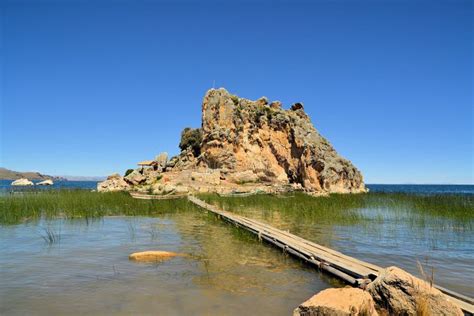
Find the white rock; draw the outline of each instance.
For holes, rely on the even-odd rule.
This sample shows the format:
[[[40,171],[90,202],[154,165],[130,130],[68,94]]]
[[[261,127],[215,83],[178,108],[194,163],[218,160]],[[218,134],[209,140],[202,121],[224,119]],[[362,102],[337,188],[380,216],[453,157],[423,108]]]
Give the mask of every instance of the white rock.
[[[11,183],[12,186],[30,186],[34,185],[34,183],[25,178],[21,178],[16,180]]]
[[[37,185],[52,185],[54,184],[52,180],[51,179],[47,179],[47,180],[42,181],[36,184]]]

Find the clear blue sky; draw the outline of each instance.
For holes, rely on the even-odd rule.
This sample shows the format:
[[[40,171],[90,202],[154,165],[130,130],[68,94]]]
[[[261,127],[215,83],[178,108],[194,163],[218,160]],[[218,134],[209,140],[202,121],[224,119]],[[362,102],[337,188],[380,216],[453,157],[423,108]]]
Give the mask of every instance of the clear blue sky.
[[[383,1],[243,2],[215,1],[211,2],[105,1],[20,1],[2,0],[1,5],[0,69],[1,73],[1,166],[20,171],[34,170],[57,175],[104,175],[134,167],[136,162],[152,158],[161,151],[177,154],[181,128],[188,126],[200,127],[201,100],[205,92],[215,84],[243,97],[254,99],[264,95],[272,100],[279,99],[288,107],[292,102],[302,101],[318,130],[331,141],[338,151],[362,170],[367,183],[473,183],[473,7],[471,1]]]

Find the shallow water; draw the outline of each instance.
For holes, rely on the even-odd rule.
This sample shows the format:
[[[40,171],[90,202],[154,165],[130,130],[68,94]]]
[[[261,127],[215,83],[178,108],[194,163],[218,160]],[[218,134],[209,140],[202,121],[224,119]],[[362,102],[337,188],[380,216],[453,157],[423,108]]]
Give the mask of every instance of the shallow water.
[[[40,221],[11,226],[0,227],[0,314],[125,314],[208,315],[220,314],[231,315],[253,314],[288,315],[300,303],[315,293],[327,287],[341,285],[338,281],[319,273],[273,248],[260,243],[245,233],[204,213],[188,211],[167,214],[157,218],[139,217],[106,217],[96,221],[68,220]],[[187,254],[164,262],[139,263],[128,261],[128,255],[133,252],[153,249],[171,251]],[[43,240],[47,227],[61,237],[59,241],[50,245]]]
[[[238,213],[268,223],[273,226],[290,232],[304,238],[342,252],[353,257],[384,267],[393,266],[398,266],[422,278],[429,280],[433,272],[435,283],[449,289],[474,298],[474,234],[470,225],[464,226],[445,220],[443,225],[426,222],[424,227],[417,223],[412,225],[413,216],[403,212],[389,208],[383,209],[363,209],[357,210],[366,216],[368,220],[352,224],[328,225],[311,218],[301,219],[288,212],[268,211],[241,208]],[[383,216],[383,221],[369,220]],[[424,271],[420,270],[420,263]]]

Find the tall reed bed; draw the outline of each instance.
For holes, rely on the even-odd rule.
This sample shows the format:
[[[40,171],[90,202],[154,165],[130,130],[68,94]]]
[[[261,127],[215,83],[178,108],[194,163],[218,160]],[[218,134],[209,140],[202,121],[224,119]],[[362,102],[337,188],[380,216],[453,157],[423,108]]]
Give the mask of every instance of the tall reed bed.
[[[43,192],[26,192],[21,194],[17,194],[0,196],[0,224],[14,224],[29,220],[33,220],[41,218],[80,218],[91,219],[104,216],[120,215],[127,216],[153,216],[169,212],[184,211],[195,207],[185,199],[152,201],[150,200],[139,200],[131,198],[128,193],[122,192],[99,193],[82,190],[51,190]]]
[[[222,208],[245,215],[255,216],[273,222],[280,220],[294,226],[300,223],[311,224],[309,223],[350,225],[354,224],[363,225],[368,225],[375,222],[380,223],[402,223],[419,227],[432,226],[443,228],[447,226],[473,230],[474,224],[474,195],[456,195],[452,194],[434,195],[421,195],[398,193],[376,193],[344,195],[340,194],[333,194],[328,196],[312,197],[302,193],[296,193],[289,195],[278,196],[266,195],[256,195],[248,197],[222,197],[212,194],[207,194],[200,196],[205,200]]]

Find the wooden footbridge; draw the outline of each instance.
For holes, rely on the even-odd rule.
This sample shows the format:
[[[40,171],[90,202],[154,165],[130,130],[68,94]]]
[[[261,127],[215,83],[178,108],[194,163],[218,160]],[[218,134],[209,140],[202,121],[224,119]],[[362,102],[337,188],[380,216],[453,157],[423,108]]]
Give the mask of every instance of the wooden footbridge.
[[[380,272],[383,268],[373,264],[356,259],[339,252],[304,239],[288,232],[281,230],[255,220],[226,211],[222,210],[215,206],[209,204],[191,195],[186,196],[190,202],[214,214],[220,218],[236,226],[244,229],[258,236],[259,239],[270,243],[281,249],[285,252],[299,258],[308,263],[341,279],[352,286],[359,287],[364,287],[378,276]],[[467,315],[474,315],[474,300],[471,298],[438,286],[435,286],[464,311]],[[140,198],[147,198],[142,195]]]

